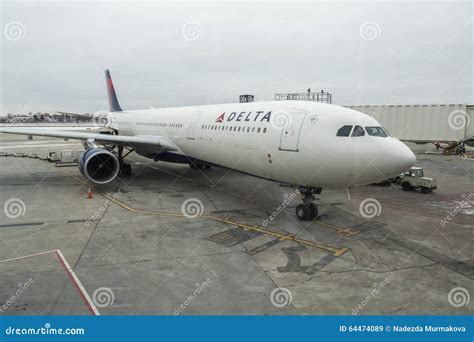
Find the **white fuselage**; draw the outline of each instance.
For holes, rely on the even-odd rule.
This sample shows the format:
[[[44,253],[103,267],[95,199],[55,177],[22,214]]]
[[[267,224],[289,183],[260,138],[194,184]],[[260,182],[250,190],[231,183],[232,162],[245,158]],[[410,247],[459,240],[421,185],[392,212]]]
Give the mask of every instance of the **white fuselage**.
[[[118,130],[119,134],[141,136],[167,136],[179,149],[178,154],[182,154],[194,159],[247,173],[255,176],[291,184],[335,189],[381,181],[393,177],[406,170],[414,164],[416,158],[406,145],[392,137],[372,136],[366,133],[362,136],[335,136],[339,129],[345,125],[368,127],[380,127],[379,123],[373,118],[365,114],[338,106],[304,101],[273,101],[214,105],[138,110],[112,113],[111,126]],[[159,151],[138,151],[138,153],[151,157]]]

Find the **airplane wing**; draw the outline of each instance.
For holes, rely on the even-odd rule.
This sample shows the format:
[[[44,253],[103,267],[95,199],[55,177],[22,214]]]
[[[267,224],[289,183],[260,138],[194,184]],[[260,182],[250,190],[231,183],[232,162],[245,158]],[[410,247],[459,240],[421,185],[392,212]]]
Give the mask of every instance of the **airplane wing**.
[[[140,135],[136,136],[114,135],[82,132],[53,130],[46,130],[30,128],[22,128],[0,127],[0,133],[15,134],[33,136],[40,136],[67,139],[75,139],[85,141],[93,141],[99,143],[106,143],[130,147],[140,150],[147,150],[156,152],[173,151],[179,150],[171,140],[166,137],[160,136],[150,136]]]

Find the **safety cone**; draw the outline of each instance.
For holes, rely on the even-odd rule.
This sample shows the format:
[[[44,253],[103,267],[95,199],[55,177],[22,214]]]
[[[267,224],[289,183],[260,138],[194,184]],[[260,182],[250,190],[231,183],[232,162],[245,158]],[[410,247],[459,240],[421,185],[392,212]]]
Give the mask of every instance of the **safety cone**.
[[[89,187],[87,194],[87,199],[93,199],[93,195],[91,190]]]

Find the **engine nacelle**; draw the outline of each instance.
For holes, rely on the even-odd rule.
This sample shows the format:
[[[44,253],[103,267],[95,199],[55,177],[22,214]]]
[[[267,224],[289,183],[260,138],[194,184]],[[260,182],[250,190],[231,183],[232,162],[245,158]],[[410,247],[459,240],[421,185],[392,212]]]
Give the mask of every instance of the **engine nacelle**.
[[[79,169],[83,176],[89,180],[97,184],[105,184],[111,182],[118,176],[120,169],[120,164],[118,158],[114,154],[107,150],[95,148],[87,150],[79,156],[78,160],[79,164]]]

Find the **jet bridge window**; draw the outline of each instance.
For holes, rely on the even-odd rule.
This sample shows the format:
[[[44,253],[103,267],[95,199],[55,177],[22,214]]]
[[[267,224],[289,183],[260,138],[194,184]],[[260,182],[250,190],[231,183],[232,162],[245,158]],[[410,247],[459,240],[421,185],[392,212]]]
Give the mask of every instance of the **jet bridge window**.
[[[385,137],[387,137],[387,135],[383,129],[381,128],[383,127],[372,126],[374,127],[368,127],[366,126],[365,128],[367,132],[370,136]]]
[[[365,135],[365,133],[364,129],[360,126],[355,126],[351,136],[354,137],[360,137]]]
[[[349,136],[353,126],[351,125],[344,125],[346,126],[342,126],[337,132],[336,136],[344,137],[348,137]]]

